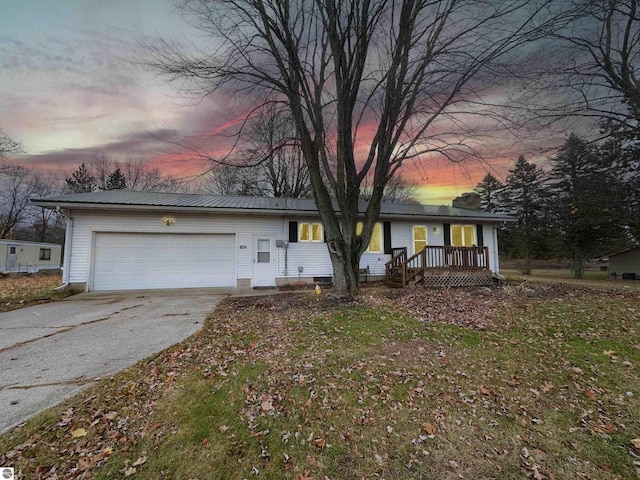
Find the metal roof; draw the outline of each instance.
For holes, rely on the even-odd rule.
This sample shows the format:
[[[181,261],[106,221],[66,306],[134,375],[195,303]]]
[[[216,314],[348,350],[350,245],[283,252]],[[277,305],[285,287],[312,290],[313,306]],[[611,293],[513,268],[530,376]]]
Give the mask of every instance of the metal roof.
[[[9,244],[14,245],[38,246],[43,247],[54,247],[61,248],[60,244],[42,242],[38,242],[19,240],[4,239],[0,239],[0,244],[7,245]]]
[[[300,214],[318,212],[313,199],[236,196],[226,196],[203,194],[140,192],[121,190],[112,190],[33,199],[32,204],[48,208],[110,210],[132,210],[165,209],[191,211],[210,211],[227,212],[236,211],[272,214]],[[380,217],[441,217],[501,221],[508,221],[513,219],[504,215],[476,210],[442,206],[401,203],[382,203]],[[360,202],[359,210],[364,213],[367,206],[367,202]]]

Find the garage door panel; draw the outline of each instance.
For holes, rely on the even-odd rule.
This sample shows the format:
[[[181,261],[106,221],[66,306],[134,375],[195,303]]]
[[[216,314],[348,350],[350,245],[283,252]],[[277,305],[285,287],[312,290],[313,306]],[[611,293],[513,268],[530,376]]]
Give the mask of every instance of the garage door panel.
[[[235,286],[235,236],[219,234],[158,234],[136,233],[96,233],[94,255],[93,290],[114,290],[164,288],[187,288],[229,286]]]

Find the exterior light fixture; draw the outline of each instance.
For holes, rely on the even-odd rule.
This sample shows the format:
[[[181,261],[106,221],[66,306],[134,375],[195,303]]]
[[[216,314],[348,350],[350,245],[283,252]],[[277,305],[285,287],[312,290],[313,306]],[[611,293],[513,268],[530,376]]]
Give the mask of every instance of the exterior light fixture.
[[[175,219],[166,217],[164,218],[162,218],[162,223],[163,223],[168,226],[175,224]]]

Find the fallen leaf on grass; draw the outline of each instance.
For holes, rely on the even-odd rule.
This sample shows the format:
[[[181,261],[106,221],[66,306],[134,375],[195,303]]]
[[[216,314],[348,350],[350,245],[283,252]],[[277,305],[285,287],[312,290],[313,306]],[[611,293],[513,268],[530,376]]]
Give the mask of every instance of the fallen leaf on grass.
[[[137,459],[137,460],[133,462],[132,467],[136,467],[142,465],[147,462],[147,458],[146,456],[142,456]]]
[[[483,395],[491,395],[492,393],[490,389],[483,385],[479,388],[480,393]]]
[[[124,473],[125,477],[128,477],[136,473],[136,468],[132,467],[128,467],[130,468],[126,469]]]
[[[323,448],[326,444],[326,442],[324,438],[318,438],[313,441],[313,443],[314,445],[319,448]]]
[[[640,450],[640,438],[634,438],[636,439],[632,439],[630,442],[636,449]]]
[[[587,388],[585,388],[585,394],[589,399],[594,400],[596,399],[596,395],[591,389]]]
[[[536,465],[534,465],[533,470],[533,476],[535,480],[544,480],[545,478],[540,471],[538,466]]]
[[[547,381],[540,387],[543,392],[548,392],[552,390],[554,386],[552,382]]]
[[[429,422],[423,422],[421,425],[422,429],[428,434],[431,435],[435,435],[437,432],[437,426]]]
[[[86,436],[87,433],[85,429],[83,428],[80,428],[76,429],[71,432],[71,436],[75,438],[82,437]]]

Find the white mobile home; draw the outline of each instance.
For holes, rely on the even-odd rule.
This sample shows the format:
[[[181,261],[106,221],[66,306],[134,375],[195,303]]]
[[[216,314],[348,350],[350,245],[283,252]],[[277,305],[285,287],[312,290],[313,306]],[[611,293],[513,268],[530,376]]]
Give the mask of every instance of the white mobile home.
[[[33,273],[43,270],[55,270],[61,268],[61,246],[57,244],[32,242],[2,239],[0,242],[0,272],[6,273],[15,272],[24,272]]]
[[[331,277],[332,270],[322,224],[313,199],[242,197],[121,191],[106,191],[37,199],[32,202],[43,207],[60,209],[68,216],[63,273],[63,282],[88,290],[108,290],[209,287],[251,287],[272,286]],[[362,255],[361,266],[372,276],[384,276],[387,263],[398,248],[404,248],[405,256],[410,256],[428,246],[482,247],[487,271],[499,272],[496,224],[506,219],[502,216],[480,211],[447,207],[410,204],[384,204],[368,250]]]

